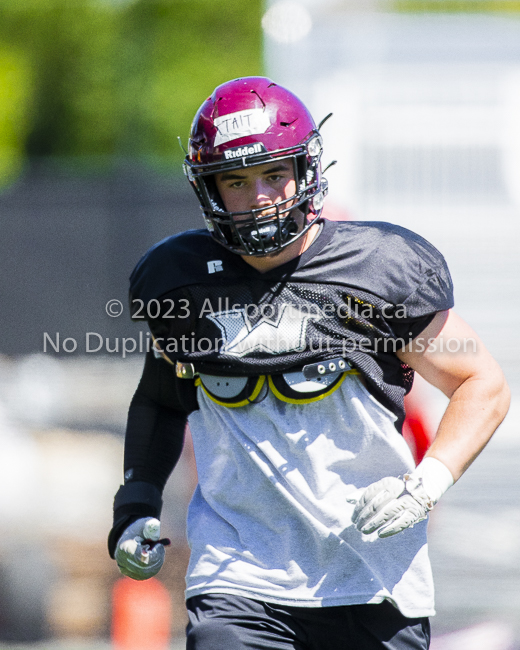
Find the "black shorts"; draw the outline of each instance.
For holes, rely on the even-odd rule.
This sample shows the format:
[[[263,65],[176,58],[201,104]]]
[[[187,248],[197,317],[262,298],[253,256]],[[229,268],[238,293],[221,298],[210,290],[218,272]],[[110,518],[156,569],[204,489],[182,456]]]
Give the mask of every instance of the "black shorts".
[[[282,606],[241,597],[223,594],[209,594],[190,598],[187,602],[189,621],[187,629],[187,650],[428,650],[430,643],[430,627],[428,618],[406,618],[388,601],[378,604],[326,607],[322,608]]]

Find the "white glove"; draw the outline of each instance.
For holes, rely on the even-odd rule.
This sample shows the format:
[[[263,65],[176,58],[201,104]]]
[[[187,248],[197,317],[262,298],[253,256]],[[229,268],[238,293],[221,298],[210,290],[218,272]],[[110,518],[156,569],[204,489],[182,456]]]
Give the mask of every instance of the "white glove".
[[[169,545],[170,541],[166,539],[160,540],[160,521],[154,518],[141,518],[130,525],[124,532],[117,544],[115,552],[115,559],[122,574],[136,580],[145,580],[156,575],[162,566],[165,558],[165,545]]]
[[[352,517],[352,521],[358,530],[365,535],[377,531],[379,538],[392,536],[425,519],[430,511],[444,493],[453,483],[453,477],[447,467],[440,461],[432,457],[428,457],[423,460],[411,474],[405,474],[403,479],[392,477],[386,477],[368,486],[357,501]]]

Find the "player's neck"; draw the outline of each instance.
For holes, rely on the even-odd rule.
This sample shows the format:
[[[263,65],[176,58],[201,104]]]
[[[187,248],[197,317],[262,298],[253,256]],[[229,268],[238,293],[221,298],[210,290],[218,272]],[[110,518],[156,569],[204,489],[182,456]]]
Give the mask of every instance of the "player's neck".
[[[284,264],[299,256],[310,247],[320,230],[320,225],[315,222],[311,227],[304,235],[278,253],[261,257],[247,256],[242,256],[242,259],[258,271],[264,273]]]

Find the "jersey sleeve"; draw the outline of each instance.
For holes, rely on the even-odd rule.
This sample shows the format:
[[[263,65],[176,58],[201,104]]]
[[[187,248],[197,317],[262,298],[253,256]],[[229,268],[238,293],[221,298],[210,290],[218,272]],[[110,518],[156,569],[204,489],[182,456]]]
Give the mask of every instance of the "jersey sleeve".
[[[453,283],[446,261],[439,251],[428,242],[417,235],[413,234],[413,238],[408,241],[409,249],[403,255],[399,270],[403,276],[402,285],[405,289],[386,314],[386,319],[393,331],[396,338],[402,338],[408,341],[417,337],[429,324],[437,312],[450,309],[454,306]]]
[[[454,304],[453,287],[451,276],[444,258],[439,253],[439,259],[437,264],[427,272],[426,276],[423,282],[416,287],[406,298],[402,304],[409,318],[416,318],[427,314],[446,310],[452,308]]]

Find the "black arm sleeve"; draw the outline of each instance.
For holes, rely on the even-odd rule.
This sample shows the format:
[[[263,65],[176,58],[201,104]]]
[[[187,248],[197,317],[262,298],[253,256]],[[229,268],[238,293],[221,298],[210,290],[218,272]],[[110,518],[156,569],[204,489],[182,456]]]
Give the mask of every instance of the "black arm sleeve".
[[[193,380],[178,379],[172,366],[162,359],[155,358],[153,352],[148,352],[142,377],[129,408],[124,455],[125,484],[120,487],[114,502],[114,523],[108,539],[109,553],[113,557],[118,539],[127,526],[141,517],[160,517],[162,505],[161,495],[167,480],[182,452],[185,428],[188,414],[198,408]]]

